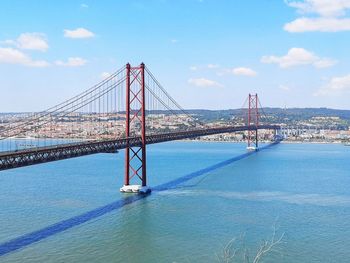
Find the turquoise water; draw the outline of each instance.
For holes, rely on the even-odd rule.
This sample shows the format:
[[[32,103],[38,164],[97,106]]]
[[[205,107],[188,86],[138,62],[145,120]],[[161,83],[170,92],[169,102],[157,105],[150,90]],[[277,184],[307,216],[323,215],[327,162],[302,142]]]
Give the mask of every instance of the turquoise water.
[[[147,197],[34,243],[0,257],[0,262],[218,262],[216,255],[233,238],[244,234],[244,244],[252,257],[262,239],[270,238],[273,224],[278,225],[277,237],[284,233],[283,242],[275,248],[279,251],[268,254],[263,262],[350,262],[350,161],[350,148],[339,145],[297,144],[280,144],[183,183],[172,189],[153,193]],[[119,191],[123,179],[123,154],[101,154],[0,172],[0,244],[7,241],[125,198]],[[245,152],[245,144],[186,142],[173,142],[148,146],[148,183],[153,187],[241,154]]]

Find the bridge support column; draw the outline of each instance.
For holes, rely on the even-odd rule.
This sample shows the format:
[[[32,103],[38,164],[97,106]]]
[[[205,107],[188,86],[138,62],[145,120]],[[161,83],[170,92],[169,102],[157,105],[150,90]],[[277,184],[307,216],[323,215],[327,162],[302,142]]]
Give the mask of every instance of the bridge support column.
[[[259,112],[258,108],[259,104],[258,96],[256,93],[255,95],[249,94],[248,101],[249,106],[248,107],[248,141],[247,150],[250,151],[254,151],[258,150],[258,130],[257,128],[259,124]]]
[[[126,130],[127,146],[125,152],[125,167],[124,186],[120,190],[121,192],[149,193],[151,188],[147,187],[146,166],[146,131],[145,108],[145,66],[143,63],[137,67],[131,67],[129,63],[126,66]],[[139,145],[132,147],[129,143],[129,137],[140,137],[140,141]],[[132,179],[141,181],[141,184],[131,184]],[[130,128],[140,128],[140,131],[136,131],[132,132]]]

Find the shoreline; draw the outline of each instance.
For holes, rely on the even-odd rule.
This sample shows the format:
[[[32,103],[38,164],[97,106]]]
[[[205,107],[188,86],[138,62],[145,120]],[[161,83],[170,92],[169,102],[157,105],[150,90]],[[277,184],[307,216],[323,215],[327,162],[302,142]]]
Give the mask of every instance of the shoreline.
[[[287,141],[283,140],[279,142],[283,144],[332,144],[341,145],[345,143],[339,142],[324,142],[306,141]],[[218,141],[200,140],[188,140],[184,139],[186,140],[180,140],[178,141],[185,142],[189,142],[214,143],[231,143],[244,144],[247,142],[245,141]],[[260,141],[260,143],[272,143],[272,141]]]
[[[279,143],[286,144],[337,144],[341,145],[347,143],[345,142],[335,141],[331,142],[321,141],[295,141],[283,140]],[[177,141],[186,142],[191,142],[212,143],[229,143],[244,144],[248,142],[244,141],[229,141],[211,140],[207,140],[199,139],[195,140],[191,139],[182,139],[184,140],[179,140]],[[79,139],[51,138],[46,138],[46,140],[51,140],[72,141],[86,141],[83,139]],[[38,138],[11,138],[19,141],[32,140],[37,140]],[[264,143],[269,144],[267,143],[272,143],[272,141],[259,141],[259,143]],[[39,138],[41,139],[43,139],[44,138]]]

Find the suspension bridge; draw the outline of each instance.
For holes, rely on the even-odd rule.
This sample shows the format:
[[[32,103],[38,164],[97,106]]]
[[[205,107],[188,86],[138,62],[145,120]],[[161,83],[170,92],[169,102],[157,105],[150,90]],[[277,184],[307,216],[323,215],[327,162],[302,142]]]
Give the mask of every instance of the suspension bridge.
[[[175,101],[158,81],[148,68],[143,63],[133,68],[129,63],[96,85],[72,98],[41,112],[17,114],[11,117],[11,121],[0,124],[0,170],[10,169],[99,153],[114,153],[121,149],[125,149],[125,168],[124,185],[120,190],[124,192],[136,192],[147,193],[151,189],[147,187],[146,164],[146,145],[170,141],[197,138],[203,136],[227,133],[245,132],[248,143],[247,150],[258,150],[258,130],[271,130],[276,136],[276,131],[280,130],[280,126],[270,124],[263,118],[264,114],[257,94],[249,94],[247,101],[247,107],[242,106],[242,116],[229,123],[219,123],[215,125],[201,121],[197,116],[190,114]]]

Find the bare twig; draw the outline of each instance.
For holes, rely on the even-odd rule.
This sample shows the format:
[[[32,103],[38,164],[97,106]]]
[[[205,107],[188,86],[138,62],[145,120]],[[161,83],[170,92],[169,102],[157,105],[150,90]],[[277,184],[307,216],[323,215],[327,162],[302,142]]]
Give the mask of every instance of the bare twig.
[[[235,247],[236,244],[238,240],[236,237],[232,239],[223,247],[222,254],[220,255],[216,254],[217,257],[219,262],[226,263],[230,263],[236,257],[238,250],[239,252],[239,247]]]
[[[273,226],[273,230],[271,238],[262,241],[252,261],[251,260],[249,254],[249,249],[245,248],[245,245],[243,239],[244,235],[242,235],[238,238],[234,238],[229,241],[223,248],[220,254],[216,254],[219,263],[231,263],[237,260],[242,259],[238,262],[248,263],[252,262],[253,263],[258,263],[268,254],[276,251],[276,247],[281,244],[284,237],[284,232],[277,238],[277,230],[276,223]]]
[[[280,237],[278,238],[276,238],[276,233],[277,231],[276,226],[276,222],[273,226],[273,232],[272,236],[270,240],[263,240],[259,248],[253,261],[253,263],[257,263],[268,253],[273,251],[273,248],[281,243],[285,233],[282,233]]]

